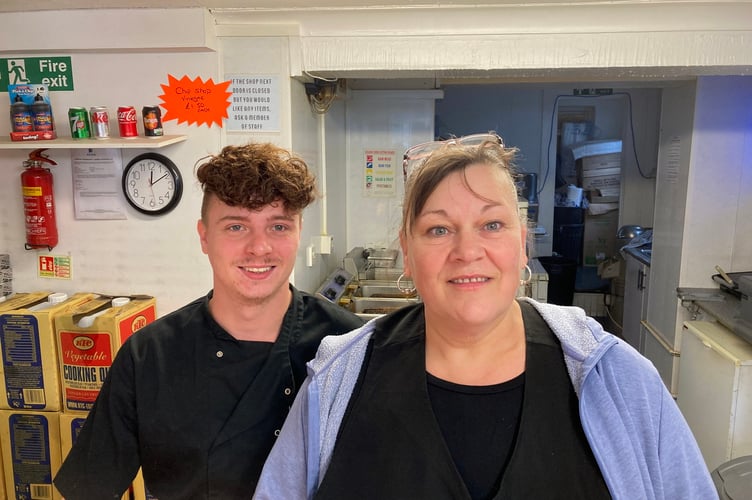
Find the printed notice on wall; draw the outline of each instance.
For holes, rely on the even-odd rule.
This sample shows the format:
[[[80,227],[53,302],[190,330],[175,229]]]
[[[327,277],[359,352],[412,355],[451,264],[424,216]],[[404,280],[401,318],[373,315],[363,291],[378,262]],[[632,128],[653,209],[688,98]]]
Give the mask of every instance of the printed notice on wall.
[[[38,258],[38,276],[42,278],[65,279],[71,279],[72,275],[71,256],[66,256],[40,255]]]
[[[72,151],[72,168],[74,203],[74,214],[76,219],[93,219],[97,220],[112,219],[126,219],[126,212],[121,193],[122,163],[121,149],[111,148],[102,149],[76,149]]]
[[[280,132],[280,101],[279,78],[275,76],[249,75],[226,75],[225,79],[230,80],[231,104],[226,128],[227,132]]]
[[[395,182],[395,177],[397,162],[397,155],[395,150],[366,150],[364,158],[364,195],[368,197],[387,196],[394,196],[396,191]]]

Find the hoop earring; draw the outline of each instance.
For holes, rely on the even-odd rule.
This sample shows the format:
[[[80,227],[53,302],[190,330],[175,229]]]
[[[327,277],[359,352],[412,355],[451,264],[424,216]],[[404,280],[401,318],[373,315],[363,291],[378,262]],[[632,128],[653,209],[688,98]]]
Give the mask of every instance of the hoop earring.
[[[529,284],[532,279],[532,275],[533,275],[531,268],[527,265],[525,265],[525,271],[527,271],[528,277],[525,279],[520,279],[520,285],[525,285]]]
[[[416,288],[414,286],[410,288],[404,287],[401,284],[401,280],[405,278],[405,274],[403,272],[398,278],[396,283],[396,287],[397,287],[399,291],[405,295],[411,295],[416,292]]]

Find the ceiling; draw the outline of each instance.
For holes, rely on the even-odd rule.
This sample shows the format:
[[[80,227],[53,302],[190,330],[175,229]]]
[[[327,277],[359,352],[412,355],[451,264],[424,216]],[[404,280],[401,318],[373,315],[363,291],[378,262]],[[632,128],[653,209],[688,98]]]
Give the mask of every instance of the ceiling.
[[[478,5],[513,5],[542,3],[549,4],[561,4],[572,3],[572,0],[452,0],[445,1],[427,0],[316,0],[314,5],[308,0],[162,0],[158,2],[151,0],[98,0],[94,2],[90,0],[1,0],[0,5],[0,12],[16,12],[50,10],[83,9],[138,8],[170,8],[203,7],[214,9],[226,8],[259,9],[320,9],[350,7],[356,8],[392,6],[396,7],[415,6]],[[590,3],[602,3],[602,0],[578,0],[577,4]],[[626,3],[630,3],[634,0],[622,0]]]

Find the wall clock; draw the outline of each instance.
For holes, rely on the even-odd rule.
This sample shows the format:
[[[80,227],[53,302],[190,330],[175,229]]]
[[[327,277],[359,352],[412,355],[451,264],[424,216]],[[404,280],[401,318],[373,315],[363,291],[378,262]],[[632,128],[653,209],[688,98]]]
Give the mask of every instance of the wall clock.
[[[122,189],[126,199],[135,209],[144,214],[152,216],[164,215],[174,209],[179,202],[182,195],[183,183],[180,171],[170,159],[161,154],[149,152],[135,157],[125,167],[122,178]]]

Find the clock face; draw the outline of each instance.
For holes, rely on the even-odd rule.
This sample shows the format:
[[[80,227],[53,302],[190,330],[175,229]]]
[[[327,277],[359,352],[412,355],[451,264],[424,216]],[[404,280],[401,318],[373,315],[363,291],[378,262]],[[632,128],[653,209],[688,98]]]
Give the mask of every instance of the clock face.
[[[127,201],[139,212],[149,215],[162,215],[174,209],[180,200],[182,193],[182,178],[180,172],[173,162],[163,155],[155,153],[144,153],[131,160],[124,170],[122,180],[122,189]]]

